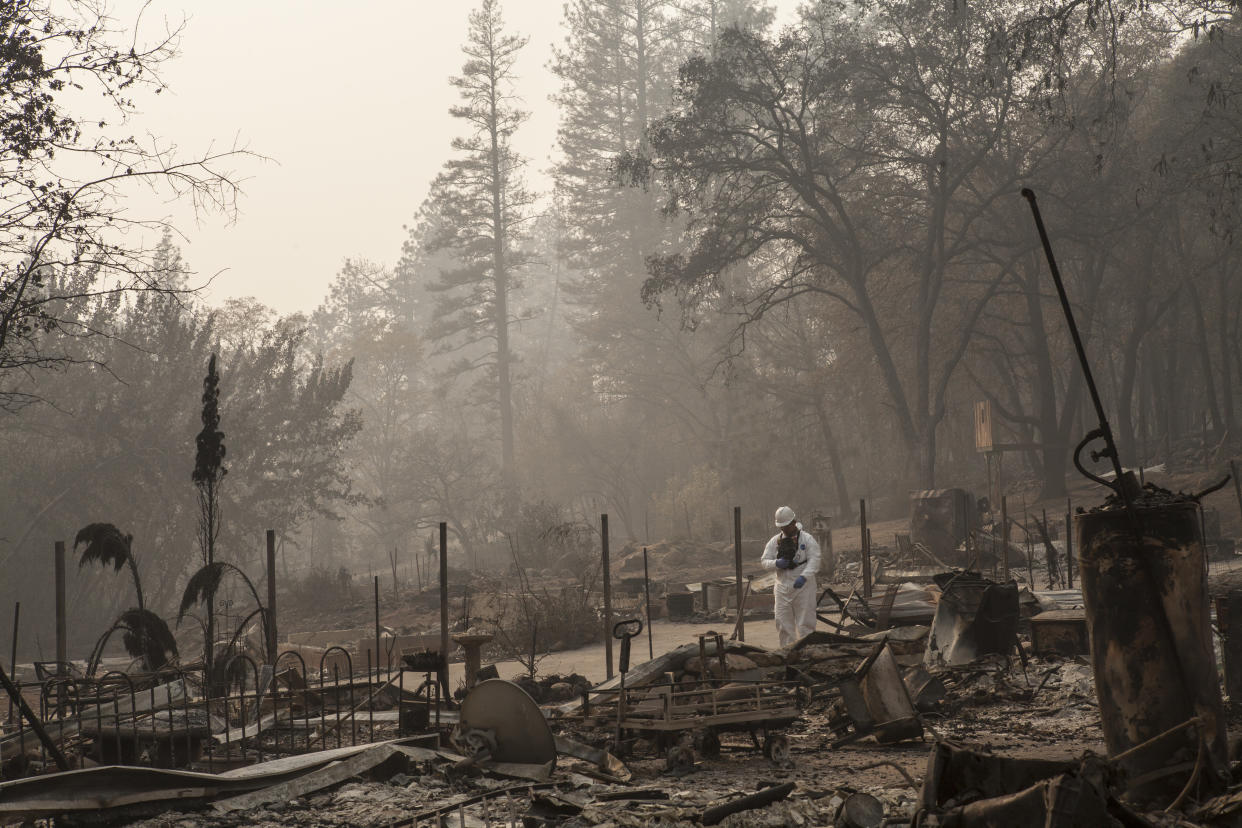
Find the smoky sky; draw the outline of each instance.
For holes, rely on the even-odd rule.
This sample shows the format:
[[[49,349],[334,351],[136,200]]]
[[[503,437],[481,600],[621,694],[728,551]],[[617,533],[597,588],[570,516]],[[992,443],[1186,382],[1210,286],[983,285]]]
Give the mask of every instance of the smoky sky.
[[[458,98],[448,79],[460,71],[470,3],[388,0],[342,4],[311,0],[216,0],[212,3],[160,0],[144,7],[138,0],[125,0],[113,7],[116,23],[148,40],[184,22],[178,56],[161,71],[169,90],[139,99],[141,112],[132,127],[173,142],[187,153],[237,144],[267,158],[239,162],[234,169],[244,181],[240,212],[233,221],[212,213],[198,214],[184,203],[135,200],[133,209],[170,219],[183,236],[177,241],[199,284],[210,281],[204,297],[213,304],[230,297],[253,296],[284,314],[316,308],[346,258],[395,263],[409,224],[463,126],[447,113]],[[549,99],[560,83],[548,69],[554,44],[563,43],[562,3],[551,0],[510,0],[502,5],[508,29],[531,38],[517,65],[518,93],[532,114],[515,138],[515,149],[528,158],[527,180],[535,190],[545,191],[556,139],[557,113]],[[780,0],[778,22],[789,20],[797,3]]]

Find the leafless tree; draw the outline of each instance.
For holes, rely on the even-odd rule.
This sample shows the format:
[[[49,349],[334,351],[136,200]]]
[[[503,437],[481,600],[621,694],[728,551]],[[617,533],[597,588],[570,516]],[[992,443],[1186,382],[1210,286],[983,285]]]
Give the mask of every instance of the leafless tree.
[[[132,26],[122,27],[97,0],[20,0],[0,6],[0,407],[11,410],[41,398],[36,389],[20,380],[46,370],[62,369],[78,360],[63,345],[65,337],[86,337],[109,333],[92,326],[90,310],[97,302],[137,292],[183,293],[187,287],[160,267],[157,242],[168,225],[164,219],[145,219],[126,211],[126,198],[141,192],[191,201],[195,210],[235,210],[239,182],[229,166],[248,152],[235,146],[185,155],[171,141],[133,131],[137,95],[160,93],[165,87],[159,71],[175,54],[182,26],[164,27],[155,38],[146,38],[141,18]],[[105,115],[90,114],[84,109],[85,91],[107,101]]]

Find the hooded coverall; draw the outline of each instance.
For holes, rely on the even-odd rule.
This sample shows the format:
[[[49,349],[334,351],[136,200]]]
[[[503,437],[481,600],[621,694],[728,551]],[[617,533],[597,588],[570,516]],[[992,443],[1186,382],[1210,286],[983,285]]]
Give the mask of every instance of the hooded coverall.
[[[799,522],[797,539],[798,547],[793,559],[793,566],[787,569],[781,569],[776,566],[778,546],[782,533],[778,533],[769,540],[762,555],[761,564],[765,570],[776,570],[776,581],[774,587],[774,608],[780,647],[786,647],[815,630],[817,620],[815,615],[817,599],[816,574],[820,566],[821,552],[819,545],[812,535],[804,531]],[[800,575],[806,580],[800,588],[793,586]]]

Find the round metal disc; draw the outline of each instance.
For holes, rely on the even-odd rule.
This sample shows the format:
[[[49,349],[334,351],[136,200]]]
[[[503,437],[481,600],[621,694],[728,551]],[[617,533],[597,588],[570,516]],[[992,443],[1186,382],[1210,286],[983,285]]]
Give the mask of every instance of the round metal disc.
[[[500,679],[489,679],[477,684],[463,700],[460,711],[460,728],[492,731],[496,747],[492,757],[495,761],[530,764],[544,764],[550,761],[555,762],[557,755],[553,735],[541,711],[532,698],[516,684]]]

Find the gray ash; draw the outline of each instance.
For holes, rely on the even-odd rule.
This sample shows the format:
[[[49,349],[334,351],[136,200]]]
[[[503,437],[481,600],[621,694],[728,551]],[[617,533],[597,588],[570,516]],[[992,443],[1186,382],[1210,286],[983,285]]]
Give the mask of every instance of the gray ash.
[[[1142,487],[1137,496],[1133,499],[1132,504],[1136,509],[1151,509],[1160,508],[1187,503],[1198,503],[1197,499],[1193,494],[1172,491],[1147,482]],[[1089,513],[1125,510],[1125,504],[1121,497],[1116,491],[1112,491],[1101,505],[1090,508]]]

